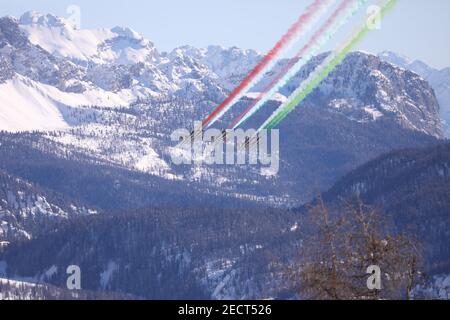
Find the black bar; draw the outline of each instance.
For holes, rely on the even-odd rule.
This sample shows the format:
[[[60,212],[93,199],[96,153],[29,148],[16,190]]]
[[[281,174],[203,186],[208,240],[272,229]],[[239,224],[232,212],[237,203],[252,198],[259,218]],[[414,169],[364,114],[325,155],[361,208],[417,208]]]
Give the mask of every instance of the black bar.
[[[438,313],[441,308],[444,315],[450,305],[449,301],[0,301],[0,310],[6,312],[8,308],[17,316],[23,312],[27,312],[41,309],[47,311],[61,307],[68,312],[60,314],[58,319],[65,320],[66,315],[72,318],[77,315],[85,317],[92,310],[100,311],[103,315],[110,313],[117,318],[132,319],[131,315],[140,314],[142,319],[278,319],[315,319],[321,316],[343,316],[348,317],[355,316],[359,319],[378,317],[385,319],[387,312],[394,307],[399,308],[402,313],[402,319],[409,315],[416,315],[421,312],[429,312]]]

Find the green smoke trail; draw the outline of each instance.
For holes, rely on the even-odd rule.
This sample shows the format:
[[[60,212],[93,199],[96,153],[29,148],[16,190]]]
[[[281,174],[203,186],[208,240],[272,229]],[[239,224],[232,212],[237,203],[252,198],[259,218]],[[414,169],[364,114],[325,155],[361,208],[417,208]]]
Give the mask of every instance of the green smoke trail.
[[[232,128],[235,129],[247,121],[260,109],[282,88],[294,77],[295,77],[302,68],[320,51],[322,47],[326,45],[339,30],[343,26],[359,11],[368,0],[343,0],[336,10],[297,54],[292,60],[297,62],[290,62],[282,71],[280,75],[267,87],[264,90],[254,103],[253,102],[245,112],[232,123]]]
[[[299,88],[300,92],[294,92],[290,99],[275,112],[261,127],[258,131],[265,129],[272,129],[276,126],[292,111],[328,76],[345,58],[352,49],[364,39],[364,38],[371,30],[367,23],[365,22],[363,27],[355,34],[344,48],[336,53],[332,54],[331,59],[326,59],[324,65],[319,67],[316,75],[308,82],[304,88]],[[394,6],[399,0],[388,0],[385,4],[381,6],[379,15],[381,20]]]

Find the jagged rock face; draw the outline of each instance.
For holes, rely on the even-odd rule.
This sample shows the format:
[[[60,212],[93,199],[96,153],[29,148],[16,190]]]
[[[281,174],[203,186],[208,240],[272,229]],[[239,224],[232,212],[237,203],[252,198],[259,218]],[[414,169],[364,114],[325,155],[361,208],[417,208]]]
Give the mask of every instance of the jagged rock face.
[[[118,65],[120,66],[112,65],[96,65],[88,70],[87,75],[87,79],[88,79],[97,86],[104,90],[109,91],[116,92],[121,90],[130,88],[132,84],[132,79],[129,70],[126,66]]]
[[[72,76],[72,86],[70,92],[80,92],[80,86],[86,88],[97,88],[116,93],[122,90],[130,89],[147,97],[174,95],[179,95],[191,98],[199,98],[205,95],[214,99],[214,103],[224,98],[225,91],[217,82],[218,77],[207,67],[194,58],[175,51],[168,55],[161,55],[152,43],[130,28],[118,27],[110,29],[88,30],[77,30],[64,19],[34,12],[28,12],[18,21],[14,21],[15,27],[32,50],[37,50],[32,46],[37,46],[43,48],[50,53],[77,67],[80,73],[76,77]],[[59,76],[70,76],[66,71],[64,75],[46,75],[53,79]],[[26,62],[33,64],[33,58],[27,57]],[[62,85],[58,88],[64,89]]]
[[[15,47],[21,48],[25,48],[29,43],[27,36],[20,30],[17,22],[14,18],[8,17],[0,18],[0,46],[3,47],[8,44]]]
[[[0,18],[0,84],[10,79],[14,76],[14,68],[12,64],[11,54],[12,48],[12,44],[17,45],[22,47],[27,45],[27,38],[18,30],[17,25],[13,19],[8,17]]]
[[[383,62],[376,56],[360,52],[356,52],[349,55],[319,86],[306,101],[313,103],[327,111],[340,113],[355,121],[362,122],[378,121],[382,118],[391,118],[406,128],[423,132],[436,137],[442,137],[442,128],[439,117],[439,104],[430,85],[416,74],[396,67],[389,63]],[[322,62],[326,54],[317,57],[301,70],[292,82],[281,91],[286,95],[291,94],[298,86],[312,71],[316,65]]]
[[[206,66],[217,75],[221,84],[228,90],[233,90],[240,82],[262,58],[261,54],[253,50],[245,50],[234,47],[230,48],[226,48],[219,46],[210,46],[204,49],[200,49],[189,46],[184,46],[174,50],[174,51],[194,58]]]
[[[413,71],[428,81],[433,88],[440,105],[440,113],[441,117],[444,122],[444,132],[447,137],[450,137],[450,68],[439,70],[432,68],[421,61],[417,60],[412,61],[408,58],[392,52],[384,52],[379,55],[382,60],[389,62],[404,69]]]
[[[14,75],[14,71],[9,58],[1,54],[0,55],[0,84],[6,82],[4,81],[11,79]],[[0,50],[1,52],[1,48]]]
[[[83,76],[82,69],[68,61],[57,58],[53,56],[39,46],[33,45],[19,27],[17,20],[8,17],[0,19],[0,55],[6,66],[9,66],[9,70],[13,69],[16,73],[36,81],[53,86],[64,91],[70,88],[69,81],[80,80]]]

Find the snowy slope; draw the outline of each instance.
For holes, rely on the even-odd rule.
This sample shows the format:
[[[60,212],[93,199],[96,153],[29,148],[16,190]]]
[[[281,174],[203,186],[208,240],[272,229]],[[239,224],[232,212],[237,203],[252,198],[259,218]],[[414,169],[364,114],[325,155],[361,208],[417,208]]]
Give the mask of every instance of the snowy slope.
[[[77,119],[71,119],[68,115],[69,107],[92,106],[111,106],[109,107],[125,106],[134,100],[134,95],[129,89],[118,93],[113,93],[98,89],[89,90],[83,93],[75,93],[63,92],[54,87],[37,82],[18,75],[11,79],[0,85],[0,129],[12,132],[36,130],[51,130],[68,128]]]
[[[67,127],[67,123],[64,120],[56,101],[43,95],[40,91],[38,85],[33,85],[29,79],[29,86],[21,79],[16,78],[0,85],[0,129],[14,132],[18,131],[37,130],[46,130],[61,129]]]

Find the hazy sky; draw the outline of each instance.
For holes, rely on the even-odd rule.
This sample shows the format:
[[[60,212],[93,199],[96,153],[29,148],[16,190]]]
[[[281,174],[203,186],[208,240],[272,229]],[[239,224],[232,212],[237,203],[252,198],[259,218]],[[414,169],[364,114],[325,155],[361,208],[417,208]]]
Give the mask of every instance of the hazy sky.
[[[202,47],[212,44],[250,48],[264,52],[268,50],[298,17],[302,11],[312,0],[134,0],[11,0],[1,0],[0,15],[12,15],[18,17],[25,11],[33,10],[67,16],[66,10],[69,5],[78,5],[81,10],[81,22],[83,28],[111,27],[118,25],[131,27],[153,41],[161,51],[170,50],[175,47],[186,44]],[[360,45],[359,49],[377,53],[384,50],[390,50],[404,54],[414,59],[420,59],[435,67],[450,67],[450,0],[400,0],[393,12],[389,14],[383,22],[381,30],[374,32]]]

